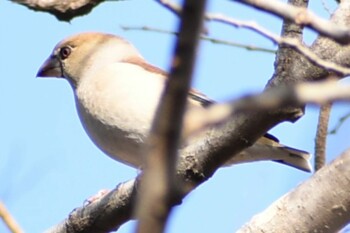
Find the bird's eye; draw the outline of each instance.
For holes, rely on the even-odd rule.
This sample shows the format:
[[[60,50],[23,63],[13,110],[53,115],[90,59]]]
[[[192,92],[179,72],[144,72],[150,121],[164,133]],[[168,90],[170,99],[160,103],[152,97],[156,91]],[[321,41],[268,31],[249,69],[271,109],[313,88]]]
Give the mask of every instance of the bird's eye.
[[[61,48],[59,54],[60,52],[60,57],[62,60],[67,58],[70,54],[71,52],[71,48],[69,47],[63,47]]]

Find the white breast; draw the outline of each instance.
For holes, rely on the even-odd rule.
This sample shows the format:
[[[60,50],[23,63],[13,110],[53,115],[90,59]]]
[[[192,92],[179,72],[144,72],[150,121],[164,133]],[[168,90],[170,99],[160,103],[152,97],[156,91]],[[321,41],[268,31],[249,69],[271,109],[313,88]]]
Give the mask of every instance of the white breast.
[[[114,64],[104,67],[96,72],[85,73],[84,77],[79,84],[76,91],[76,102],[79,115],[82,123],[86,131],[90,137],[98,147],[114,159],[139,167],[142,163],[142,159],[141,155],[145,138],[147,137],[164,85],[164,77],[158,74],[151,73],[136,65],[127,63],[114,63]]]

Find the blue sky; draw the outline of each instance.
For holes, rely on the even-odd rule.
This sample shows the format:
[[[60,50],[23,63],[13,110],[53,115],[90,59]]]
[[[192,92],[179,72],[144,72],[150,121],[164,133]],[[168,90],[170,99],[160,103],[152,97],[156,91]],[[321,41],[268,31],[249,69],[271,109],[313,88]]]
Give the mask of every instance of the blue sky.
[[[148,1],[110,1],[101,4],[88,15],[75,19],[70,23],[59,22],[49,14],[31,11],[22,6],[6,1],[0,3],[1,52],[0,105],[1,109],[0,120],[0,198],[26,232],[41,232],[65,218],[71,210],[83,203],[86,198],[105,188],[113,189],[118,183],[134,178],[138,174],[136,170],[112,160],[96,148],[86,135],[80,123],[75,109],[72,90],[66,81],[58,79],[35,79],[37,70],[50,53],[55,44],[64,37],[81,31],[102,31],[119,35],[131,41],[151,63],[167,70],[173,49],[174,37],[170,35],[139,31],[123,31],[119,26],[150,26],[167,30],[175,30],[177,25],[177,17],[153,1]],[[271,162],[260,162],[221,169],[208,181],[185,198],[182,205],[174,209],[166,232],[233,232],[253,216],[268,206],[275,200],[309,177],[309,174]],[[273,71],[274,54],[252,52],[237,48],[203,42],[200,47],[193,85],[198,89],[215,100],[222,101],[238,97],[245,94],[262,90]],[[318,109],[314,107],[308,107],[306,115],[295,124],[285,123],[281,124],[270,131],[285,144],[313,152]],[[276,33],[280,32],[281,21],[275,17],[254,11],[248,7],[228,1],[212,1],[207,10],[214,12],[220,12],[238,19],[255,21]],[[228,40],[272,48],[277,48],[267,40],[252,32],[215,23],[206,23],[211,36]],[[347,134],[350,124],[348,120],[335,136],[329,136],[327,152],[330,160],[350,146]],[[332,113],[330,126],[334,126],[339,118],[349,111],[349,105],[337,104]],[[312,1],[311,9],[327,19],[329,15],[318,1]],[[134,222],[128,222],[117,232],[131,232],[134,228]],[[307,31],[306,43],[310,43],[316,35]],[[327,0],[331,9],[335,8],[334,1]],[[0,232],[8,232],[0,221]]]

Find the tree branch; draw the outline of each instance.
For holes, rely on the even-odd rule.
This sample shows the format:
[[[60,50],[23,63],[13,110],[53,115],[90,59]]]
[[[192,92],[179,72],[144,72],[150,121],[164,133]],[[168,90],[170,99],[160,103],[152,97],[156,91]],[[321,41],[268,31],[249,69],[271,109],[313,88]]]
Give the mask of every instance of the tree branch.
[[[156,0],[156,2],[157,2],[163,6],[176,15],[179,16],[181,15],[181,10],[182,12],[181,6],[169,0]]]
[[[309,1],[299,2],[302,4],[287,4],[281,1],[277,0],[268,0],[264,1],[254,0],[230,0],[237,2],[247,5],[251,6],[258,9],[295,23],[297,25],[303,27],[305,26],[310,28],[324,36],[331,38],[341,44],[349,44],[350,40],[350,34],[349,27],[342,25],[337,25],[330,21],[321,18],[309,10],[307,8],[307,2]],[[172,12],[177,15],[181,15],[181,7],[177,4],[169,0],[155,0],[159,3]],[[209,16],[210,14],[205,15]]]
[[[350,179],[350,150],[347,150],[333,162],[321,169],[312,177],[287,194],[282,197],[271,205],[265,210],[251,219],[247,224],[237,231],[240,233],[266,232],[316,232],[331,233],[336,232],[348,224],[350,217],[350,187],[349,183]]]
[[[279,36],[271,32],[265,28],[259,25],[255,22],[248,22],[234,19],[230,17],[226,16],[222,14],[210,13],[206,13],[205,18],[206,20],[219,22],[230,25],[236,27],[244,28],[249,29],[261,35],[270,40],[274,43],[292,48],[304,55],[309,61],[318,66],[324,69],[335,72],[343,76],[350,75],[350,69],[337,64],[333,62],[322,59],[301,43],[301,38],[296,38],[293,36]],[[158,0],[157,2],[164,6],[171,11],[178,15],[181,13],[181,7],[174,3],[170,1]],[[299,9],[303,9],[303,12],[309,13],[308,12],[305,7],[308,6],[303,2],[297,6],[289,5],[278,1],[278,4],[281,4],[282,8],[287,10],[288,9],[293,10]],[[248,2],[253,2],[266,7],[266,9],[277,10],[270,5],[276,0],[268,0],[272,2],[266,4],[259,1],[245,1]],[[338,27],[329,21],[322,20],[328,23],[326,26],[332,25],[334,27]],[[301,24],[297,22],[298,26],[293,24],[293,27],[298,27],[302,29]],[[345,31],[350,35],[350,31],[347,27],[343,27],[349,31]],[[286,21],[287,25],[292,23],[290,21]],[[281,8],[276,7],[278,11]],[[314,15],[311,12],[310,15]]]
[[[184,133],[187,136],[195,134],[210,127],[216,127],[220,125],[239,114],[250,112],[254,110],[258,110],[262,112],[273,111],[280,109],[287,105],[301,105],[310,104],[326,105],[330,102],[337,101],[350,101],[350,85],[341,84],[333,80],[334,81],[329,81],[310,83],[303,83],[287,87],[276,87],[259,94],[248,95],[237,100],[233,100],[226,103],[212,105],[205,109],[196,109],[187,113],[185,120],[189,126]],[[327,128],[324,133],[327,134]]]
[[[203,17],[206,1],[186,0],[182,8],[181,20],[178,39],[177,40],[169,74],[169,78],[166,84],[162,99],[157,111],[149,138],[149,149],[146,154],[147,161],[141,183],[141,190],[138,197],[136,212],[139,219],[139,223],[137,227],[137,232],[142,233],[150,232],[159,233],[163,232],[174,201],[178,196],[178,190],[175,184],[175,169],[182,128],[183,117],[185,112],[189,89],[191,84],[191,79],[195,60],[196,50],[202,25]]]
[[[23,231],[19,225],[12,216],[3,203],[0,200],[0,217],[11,233],[22,233]]]
[[[350,113],[348,113],[346,114],[339,119],[337,125],[331,130],[330,130],[329,134],[336,134],[344,122],[349,118],[350,118]]]
[[[99,4],[105,0],[75,0],[71,1],[51,0],[50,1],[44,0],[10,0],[17,3],[18,3],[27,7],[32,10],[37,11],[47,12],[53,14],[58,20],[65,21],[69,22],[71,20],[75,17],[85,15],[89,13],[95,7]]]
[[[322,105],[320,109],[316,136],[315,143],[315,169],[316,171],[320,169],[325,165],[326,159],[326,146],[328,131],[329,118],[332,105],[331,103],[327,103],[323,105]]]
[[[314,30],[322,35],[333,39],[339,43],[344,44],[348,44],[350,41],[350,32],[349,28],[341,25],[337,25],[327,20],[321,18],[316,15],[307,9],[303,6],[295,6],[276,0],[266,0],[262,1],[256,0],[234,0],[234,1],[248,5],[266,12],[271,13],[276,16],[292,21],[296,24],[302,26],[306,26]]]
[[[215,44],[224,45],[245,49],[249,51],[253,51],[264,52],[272,54],[272,53],[276,53],[276,50],[271,49],[257,46],[252,44],[248,44],[240,43],[232,41],[224,40],[212,37],[206,36],[201,35],[200,38],[201,40],[208,41]],[[122,29],[126,31],[131,30],[138,30],[155,32],[160,33],[169,34],[177,36],[178,34],[177,32],[146,26],[139,26],[141,27],[136,26],[132,27],[133,26],[121,26]]]
[[[224,23],[232,26],[246,28],[256,32],[275,43],[283,46],[287,46],[293,48],[300,53],[306,57],[309,61],[318,66],[331,71],[338,73],[343,76],[350,75],[350,69],[345,67],[340,66],[335,63],[324,60],[319,57],[308,48],[301,43],[300,40],[292,37],[281,37],[271,32],[259,25],[255,22],[247,22],[233,19],[233,18],[220,14],[207,14],[206,17],[207,20],[215,21]]]

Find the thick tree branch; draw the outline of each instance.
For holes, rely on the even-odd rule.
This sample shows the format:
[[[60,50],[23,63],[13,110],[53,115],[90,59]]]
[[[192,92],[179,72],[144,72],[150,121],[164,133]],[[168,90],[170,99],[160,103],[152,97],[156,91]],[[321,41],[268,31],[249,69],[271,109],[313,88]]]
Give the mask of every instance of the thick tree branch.
[[[329,71],[316,65],[303,56],[302,56],[290,49],[282,45],[283,50],[279,50],[275,64],[276,67],[274,77],[269,81],[268,86],[276,86],[293,83],[309,81],[314,81],[326,79],[330,75]],[[325,37],[318,37],[311,47],[311,50],[320,58],[337,64],[346,67],[350,67],[350,46],[342,46],[330,39]],[[339,6],[330,20],[338,25],[343,25],[347,26],[350,25],[350,1],[344,0]],[[297,36],[298,31],[295,26],[288,29],[283,29],[283,31],[289,31],[292,36],[293,37]],[[284,63],[290,68],[286,69],[282,66],[279,66],[279,64]]]
[[[139,188],[139,184],[138,180],[132,180],[120,184],[114,189],[102,198],[84,206],[74,209],[65,220],[44,232],[49,233],[69,233],[84,232],[105,233],[116,230],[124,223],[130,220],[132,216],[132,211],[136,198],[137,189]]]
[[[174,53],[169,74],[169,78],[164,91],[161,102],[157,111],[149,139],[149,149],[146,154],[147,161],[141,183],[141,191],[138,198],[136,211],[139,221],[137,232],[142,233],[152,232],[157,233],[163,232],[170,212],[173,205],[172,199],[177,198],[177,189],[175,183],[175,169],[182,128],[183,116],[185,112],[186,106],[196,54],[196,50],[202,25],[203,17],[205,9],[206,1],[189,0],[185,0],[182,8],[181,21],[179,29],[179,34]]]
[[[269,232],[269,233],[280,232],[315,232],[332,233],[336,232],[342,228],[349,222],[350,216],[350,168],[350,148],[330,164],[321,169],[312,177],[278,200],[261,213],[257,215],[237,232],[242,233]]]
[[[293,71],[294,65],[297,61],[301,59],[301,56],[295,51],[287,46],[280,45],[276,56],[275,63],[275,71],[272,77],[267,86],[267,87],[271,87],[281,85],[285,85],[292,84],[298,82],[302,82],[303,80],[298,81],[296,77],[289,73]],[[287,38],[294,38],[301,43],[302,39],[303,27],[292,22],[293,21],[285,20],[284,19],[282,27],[281,36]],[[287,3],[300,7],[307,7],[308,2],[299,0],[291,0]],[[294,111],[299,111],[302,109],[294,109]],[[312,62],[307,61],[308,63]]]
[[[240,114],[254,110],[258,110],[264,112],[280,109],[287,105],[301,105],[310,104],[326,105],[330,102],[337,101],[350,101],[350,85],[341,84],[335,81],[323,81],[325,82],[307,83],[302,83],[294,86],[274,88],[260,94],[250,95],[243,97],[238,100],[234,100],[226,103],[212,105],[206,109],[196,109],[187,113],[185,120],[189,126],[184,133],[187,136],[198,133],[206,128],[221,125],[238,114]],[[327,128],[321,135],[327,135]],[[324,120],[328,120],[327,116]],[[240,159],[244,161],[244,157]]]
[[[84,15],[88,14],[91,10],[105,0],[75,0],[71,1],[51,0],[50,1],[44,0],[11,0],[11,1],[18,3],[27,7],[32,10],[37,11],[47,12],[53,14],[58,20],[65,21],[69,21],[75,17]]]

